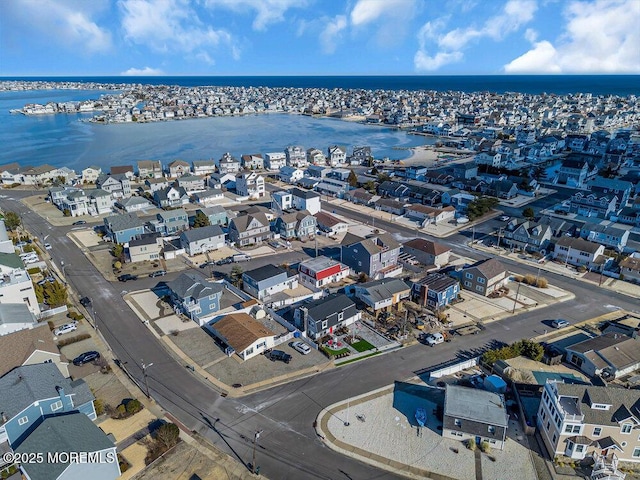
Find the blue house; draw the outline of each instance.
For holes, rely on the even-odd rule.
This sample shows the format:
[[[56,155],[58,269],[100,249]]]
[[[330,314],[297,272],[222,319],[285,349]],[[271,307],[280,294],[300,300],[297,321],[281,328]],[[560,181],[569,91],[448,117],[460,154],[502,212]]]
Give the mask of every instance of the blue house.
[[[170,296],[175,310],[183,313],[193,320],[198,322],[201,326],[205,324],[204,319],[220,310],[220,303],[224,288],[224,284],[218,283],[210,282],[192,273],[183,273],[176,279],[165,284],[170,290]]]
[[[409,166],[405,171],[405,178],[410,179],[421,181],[425,181],[428,170],[427,166]]]
[[[184,209],[181,208],[169,211],[163,211],[157,214],[156,231],[160,231],[164,235],[170,235],[189,229],[189,220],[187,212]]]
[[[140,238],[145,232],[143,221],[137,217],[136,213],[126,213],[122,214],[109,216],[104,218],[104,223],[107,233],[115,243],[127,243],[131,240]]]
[[[0,378],[0,413],[1,417],[0,434],[0,443],[7,441],[15,449],[43,419],[49,416],[72,412],[81,412],[92,420],[97,419],[93,403],[94,397],[84,380],[77,380],[73,381],[64,377],[55,363],[41,363],[17,367]]]
[[[427,306],[433,309],[441,309],[448,305],[457,298],[460,290],[459,282],[456,280],[442,273],[433,273],[414,283],[412,287],[412,297],[420,306]]]

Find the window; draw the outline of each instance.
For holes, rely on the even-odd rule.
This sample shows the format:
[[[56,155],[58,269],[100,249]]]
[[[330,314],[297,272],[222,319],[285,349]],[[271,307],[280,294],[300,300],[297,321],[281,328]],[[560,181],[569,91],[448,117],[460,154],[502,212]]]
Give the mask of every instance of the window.
[[[23,425],[29,422],[28,416],[24,416],[20,418],[19,417],[18,423],[19,425]]]
[[[496,430],[495,426],[488,426],[488,432],[491,434],[495,434]]]
[[[485,283],[485,279],[481,277],[478,277],[477,279],[477,283],[483,284]]]
[[[627,446],[627,442],[623,442],[625,441],[621,442],[621,445],[623,448]]]
[[[472,284],[473,283],[469,281],[465,281],[464,284],[466,287],[470,287]]]
[[[550,427],[550,421],[547,421],[546,426],[546,430],[548,431]]]
[[[633,426],[633,425],[629,423],[624,423],[621,430],[621,433],[626,434],[630,434],[632,430]]]
[[[465,278],[471,279],[473,278],[473,274],[469,272],[468,272],[466,273],[465,274]]]
[[[461,420],[459,419],[455,419],[454,421],[454,425],[457,427],[461,427]]]
[[[322,322],[322,329],[326,329],[328,326],[328,322],[329,321],[325,320],[323,321]]]
[[[557,438],[555,433],[552,438],[552,443],[555,444]]]
[[[578,425],[566,425],[565,429],[565,433],[580,433],[580,426]]]
[[[601,427],[595,427],[593,431],[593,436],[600,436],[601,434]]]
[[[575,451],[576,453],[580,453],[584,451],[584,445],[576,445]]]
[[[338,314],[338,321],[342,321],[344,316],[344,314],[345,313],[341,312],[339,313]]]
[[[57,401],[51,405],[51,409],[52,411],[56,411],[62,408],[63,406],[62,401],[59,400]]]
[[[481,292],[483,291],[483,287],[481,285],[477,285],[476,288],[477,291]]]
[[[633,450],[632,457],[636,458],[640,458],[640,447],[637,447]]]
[[[253,353],[254,349],[253,347],[249,348],[245,350],[245,355],[249,355]]]

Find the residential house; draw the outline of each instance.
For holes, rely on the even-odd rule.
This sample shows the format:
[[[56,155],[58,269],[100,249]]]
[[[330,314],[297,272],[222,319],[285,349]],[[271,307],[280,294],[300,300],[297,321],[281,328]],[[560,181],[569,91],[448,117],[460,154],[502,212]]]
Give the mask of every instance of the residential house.
[[[227,355],[237,354],[244,361],[245,361],[258,355],[275,346],[275,333],[245,312],[239,312],[227,315],[209,326],[209,328],[216,337],[227,347],[226,351]]]
[[[24,184],[24,178],[22,174],[22,169],[17,162],[11,163],[0,166],[0,178],[3,185]]]
[[[624,207],[617,215],[617,221],[620,223],[636,226],[636,227],[640,227],[640,209],[635,208],[631,207]]]
[[[239,247],[256,244],[260,244],[271,238],[270,227],[270,223],[264,213],[240,215],[230,221],[229,226],[229,240]]]
[[[475,155],[474,160],[476,165],[488,165],[495,168],[498,168],[502,166],[502,162],[503,154],[493,151],[484,151]]]
[[[228,213],[224,207],[218,205],[210,207],[200,208],[196,210],[196,214],[200,212],[207,216],[208,220],[211,225],[227,225],[229,220]]]
[[[137,196],[133,196],[119,201],[115,204],[120,208],[126,212],[132,212],[143,211],[153,207],[153,205],[146,198]],[[107,194],[109,199],[110,195]]]
[[[357,188],[359,189],[351,190],[345,193],[344,199],[352,203],[357,204],[368,206],[376,202],[376,201],[381,198],[377,195],[372,194],[366,190],[362,188]]]
[[[290,276],[286,270],[278,266],[268,264],[242,274],[243,286],[243,290],[259,300],[263,301],[269,298],[276,293],[297,288],[298,286],[298,279],[297,275]]]
[[[354,146],[350,160],[351,164],[367,166],[371,165],[373,161],[373,157],[371,147],[367,146]]]
[[[110,176],[123,176],[130,180],[135,176],[134,167],[131,165],[124,165],[120,166],[110,166]]]
[[[0,304],[9,304],[22,303],[26,304],[30,311],[36,315],[40,314],[40,310],[32,280],[25,268],[24,264],[20,257],[14,253],[0,253],[0,278],[3,280],[0,283]]]
[[[552,228],[548,225],[539,223],[529,220],[513,219],[506,224],[503,232],[502,240],[507,247],[512,248],[538,252],[545,251],[549,246],[552,236]]]
[[[138,174],[139,179],[158,179],[163,178],[163,170],[161,162],[159,160],[155,161],[151,160],[143,160],[137,162]]]
[[[420,165],[414,165],[406,167],[404,171],[405,178],[418,181],[426,181],[426,175],[428,172],[428,167]],[[402,171],[397,173],[402,174]]]
[[[332,167],[345,164],[346,162],[346,149],[343,147],[335,145],[328,147],[327,163]]]
[[[294,313],[294,320],[297,327],[303,331],[305,331],[310,338],[318,340],[327,335],[331,335],[336,330],[352,324],[361,319],[361,313],[356,307],[355,303],[345,295],[335,293],[317,300],[307,301],[297,308]]]
[[[411,202],[419,203],[425,205],[432,207],[438,206],[441,204],[442,196],[440,191],[439,191],[424,187],[415,185],[410,185],[410,196]]]
[[[442,310],[458,298],[460,289],[459,282],[453,278],[441,273],[433,273],[412,284],[412,299],[422,306],[427,306],[435,310]]]
[[[263,198],[265,195],[265,184],[264,177],[254,172],[244,172],[236,175],[236,193],[241,196],[256,199]]]
[[[549,381],[545,384],[536,418],[538,430],[551,457],[565,456],[575,460],[581,460],[595,453],[607,457],[635,463],[640,462],[640,442],[638,438],[638,426],[640,422],[640,398],[636,390],[579,384],[567,384],[555,381]],[[624,478],[619,476],[612,478]]]
[[[241,161],[242,167],[246,170],[260,170],[264,169],[264,160],[261,154],[245,154],[241,156]]]
[[[241,168],[241,165],[239,160],[231,155],[228,151],[222,155],[222,156],[218,161],[217,165],[219,173],[223,174],[230,173],[235,174],[239,172]]]
[[[589,170],[589,165],[585,160],[568,158],[563,160],[560,168],[558,172],[558,183],[565,184],[575,187],[581,187],[585,184]]]
[[[390,234],[380,234],[364,238],[359,237],[347,232],[341,243],[341,261],[350,267],[356,273],[364,273],[371,278],[375,279],[398,275],[402,272],[402,268],[398,263],[398,258],[401,250],[401,246]]]
[[[169,187],[170,183],[169,180],[163,177],[158,178],[147,178],[144,182],[144,184],[149,190],[152,194],[156,191]]]
[[[485,187],[483,193],[487,195],[496,197],[502,199],[511,199],[517,196],[519,190],[517,184],[512,181],[508,180],[499,180],[493,182]]]
[[[189,221],[187,212],[184,209],[180,208],[175,210],[159,212],[156,216],[157,222],[155,223],[156,231],[160,232],[164,235],[172,235],[185,230],[189,229]]]
[[[15,454],[21,458],[37,458],[41,454],[44,462],[21,462],[20,467],[21,473],[30,480],[71,480],[89,478],[104,480],[115,480],[121,476],[120,466],[116,446],[111,438],[85,415],[81,413],[72,413],[64,415],[45,416],[15,449]],[[60,461],[45,461],[57,456]]]
[[[191,194],[196,192],[205,191],[205,179],[202,177],[194,175],[185,174],[176,179],[173,185],[177,188],[183,188],[187,194]]]
[[[287,183],[291,184],[295,184],[304,177],[304,171],[295,167],[283,166],[280,170],[278,175],[280,180]]]
[[[175,310],[182,313],[202,326],[207,318],[211,316],[220,310],[220,302],[225,288],[222,283],[208,281],[193,273],[182,273],[179,277],[174,280],[166,282],[170,292],[170,297]]]
[[[49,196],[53,204],[57,206],[63,212],[67,211],[69,215],[74,217],[88,214],[88,206],[89,200],[85,190],[78,188],[64,186],[66,187],[53,187],[49,188]]]
[[[383,182],[379,185],[377,190],[380,195],[386,197],[397,199],[401,201],[408,201],[411,197],[411,188],[403,183],[394,181],[387,180]]]
[[[615,213],[616,206],[618,203],[618,198],[613,194],[586,193],[581,191],[571,196],[570,200],[569,211],[576,214],[587,217],[596,217],[606,219]]]
[[[586,240],[597,243],[616,250],[622,252],[626,246],[628,241],[630,232],[624,229],[611,226],[591,223],[585,223],[580,230],[580,237]]]
[[[82,170],[81,177],[81,181],[84,183],[95,183],[99,175],[101,175],[102,171],[100,167],[92,165]]]
[[[305,170],[305,175],[309,177],[320,179],[327,177],[332,170],[325,165],[309,165]]]
[[[219,189],[208,189],[203,191],[192,193],[191,197],[195,203],[202,205],[208,205],[217,203],[224,199],[224,192]]]
[[[411,289],[405,282],[399,279],[391,278],[384,278],[370,282],[354,284],[345,288],[348,294],[351,294],[363,302],[375,312],[385,309],[397,308],[401,301],[409,298]]]
[[[306,151],[307,162],[312,165],[327,166],[327,158],[322,151],[316,148],[311,148]]]
[[[402,247],[403,253],[414,258],[422,264],[428,266],[433,265],[439,268],[448,264],[450,256],[451,249],[443,244],[420,238],[415,238],[403,243]]]
[[[303,188],[312,190],[313,189],[320,183],[321,179],[314,177],[306,177],[306,176],[296,182],[297,185]]]
[[[199,254],[219,249],[225,246],[225,241],[226,235],[219,225],[211,225],[192,229],[187,231],[183,231],[180,235],[180,241],[181,245],[189,256],[193,256]]]
[[[405,208],[405,215],[409,218],[418,221],[423,226],[432,224],[437,225],[441,224],[453,219],[455,216],[455,208],[451,206],[440,208],[436,208],[425,205],[418,205],[414,204]]]
[[[191,163],[193,163],[193,174],[197,176],[207,176],[215,172],[215,166],[216,168],[215,162],[212,158],[207,160],[195,160]]]
[[[125,244],[134,239],[140,238],[145,232],[144,224],[142,220],[138,218],[136,214],[132,213],[127,213],[123,214],[114,215],[103,218],[104,223],[107,234],[113,242],[118,243]]]
[[[21,303],[0,303],[0,337],[15,332],[26,329],[31,329],[37,325],[37,321],[35,316],[25,303],[19,302]]]
[[[491,447],[495,448],[504,449],[508,427],[509,417],[503,395],[485,390],[448,384],[446,385],[442,431],[442,437],[463,441],[482,442],[488,442]]]
[[[306,287],[316,290],[321,289],[330,284],[336,283],[348,277],[350,271],[349,267],[337,261],[327,257],[319,256],[299,263],[298,267],[300,284]]]
[[[169,164],[169,177],[174,178],[180,177],[184,175],[190,175],[192,172],[189,163],[183,160],[175,160]]]
[[[307,167],[308,163],[304,147],[298,145],[293,146],[289,146],[285,149],[286,163],[289,166],[300,168]]]
[[[611,179],[598,176],[587,183],[587,188],[592,192],[601,194],[616,195],[618,202],[615,208],[622,208],[626,206],[634,187],[632,182],[616,179]]]
[[[640,283],[640,254],[635,253],[622,260],[619,264],[621,277],[625,280]]]
[[[272,171],[276,171],[280,170],[287,165],[285,152],[272,152],[265,154],[265,163],[268,169]]]
[[[53,363],[59,370],[63,377],[69,377],[68,362],[64,361],[57,346],[54,341],[51,331],[46,323],[41,323],[33,328],[19,330],[9,334],[0,336],[0,376],[4,375],[18,366],[39,364],[46,363]]]
[[[406,206],[405,202],[399,201],[397,199],[387,198],[378,198],[373,205],[376,210],[383,211],[389,213],[393,215],[399,216],[405,214]]]
[[[456,179],[462,179],[466,180],[475,178],[478,173],[478,165],[474,162],[467,162],[454,165],[452,169],[453,175]]]
[[[0,443],[7,441],[12,449],[21,444],[31,433],[36,426],[46,417],[71,412],[80,412],[93,421],[97,418],[93,403],[94,397],[84,380],[73,380],[63,377],[55,363],[40,363],[21,366],[13,369],[0,378],[0,391],[5,392],[0,398],[0,411],[6,419],[0,427]]]
[[[161,238],[158,234],[146,234],[137,239],[129,240],[126,252],[131,263],[147,261],[158,261],[161,255],[163,246],[163,242]]]
[[[481,295],[486,296],[502,287],[508,280],[508,272],[504,265],[498,260],[494,258],[481,261],[470,267],[461,270],[461,281],[463,288],[472,291]]]
[[[293,197],[290,191],[284,190],[271,193],[271,209],[280,214],[284,213],[285,211],[293,209]]]
[[[294,209],[301,210],[305,210],[314,215],[321,211],[321,196],[317,193],[312,191],[304,190],[297,188],[293,188],[289,191],[292,196],[292,204]]]
[[[321,194],[329,195],[333,196],[337,198],[343,198],[346,193],[350,190],[350,186],[348,182],[332,179],[327,177],[321,181],[314,187],[315,191]]]
[[[127,197],[131,196],[131,187],[129,178],[123,174],[110,175],[102,174],[98,176],[96,183],[96,188],[98,188],[107,191],[115,198]]]
[[[56,178],[58,176],[59,170],[52,166],[47,164],[34,167],[28,166],[20,168],[17,172],[13,173],[13,180],[21,183],[25,185],[43,185],[49,182],[53,182]],[[7,178],[5,177],[3,181]]]
[[[274,229],[276,233],[280,234],[281,238],[289,240],[297,238],[302,239],[314,238],[317,228],[316,218],[307,211],[305,209],[297,212],[286,213],[278,216],[275,222]]]
[[[640,369],[640,338],[635,338],[617,333],[607,333],[597,337],[591,338],[565,347],[566,355],[566,361],[576,366],[583,372],[591,377],[600,376],[606,379],[619,378]]]
[[[553,255],[556,260],[578,267],[583,266],[590,270],[601,271],[606,265],[610,259],[604,255],[605,246],[579,238],[565,237],[561,238],[556,242]]]
[[[320,211],[314,215],[316,219],[317,225],[319,230],[325,233],[330,236],[334,236],[347,231],[350,224],[328,213]]]
[[[179,186],[171,186],[157,190],[153,193],[154,203],[161,208],[165,209],[178,207],[188,204],[190,200],[188,194],[184,188]]]
[[[335,179],[341,181],[347,181],[350,175],[351,171],[351,170],[344,168],[332,168],[330,172],[326,175],[326,178],[330,178]]]

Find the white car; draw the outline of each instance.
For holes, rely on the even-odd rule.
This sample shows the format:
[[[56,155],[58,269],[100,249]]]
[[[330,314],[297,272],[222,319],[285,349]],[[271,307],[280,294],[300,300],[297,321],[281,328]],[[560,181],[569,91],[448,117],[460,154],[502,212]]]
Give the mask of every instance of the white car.
[[[500,217],[500,220],[503,221],[509,221],[510,219],[510,217],[506,215],[504,215]]]
[[[53,248],[52,247],[51,244],[47,243],[44,244],[45,249],[49,250]]]
[[[428,335],[427,335],[425,339],[426,343],[430,346],[432,347],[438,344],[443,343],[444,343],[445,339],[442,333],[432,333]]]
[[[305,343],[301,341],[295,341],[297,342],[293,342],[291,346],[297,351],[302,354],[305,355],[309,354],[311,351],[311,347]]]
[[[75,322],[71,322],[73,323],[68,323],[60,326],[56,328],[53,332],[55,336],[59,336],[68,333],[72,332],[77,330],[77,326]]]
[[[564,319],[555,319],[557,320],[553,320],[552,325],[554,328],[558,329],[566,327],[570,325],[568,321]]]

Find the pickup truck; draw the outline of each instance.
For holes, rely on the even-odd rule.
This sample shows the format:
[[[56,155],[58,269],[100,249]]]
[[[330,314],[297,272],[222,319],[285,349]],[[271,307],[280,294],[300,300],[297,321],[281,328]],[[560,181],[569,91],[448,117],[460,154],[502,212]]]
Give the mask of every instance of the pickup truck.
[[[272,361],[282,361],[287,364],[291,362],[292,356],[283,351],[279,350],[272,350],[266,354],[268,358]]]

